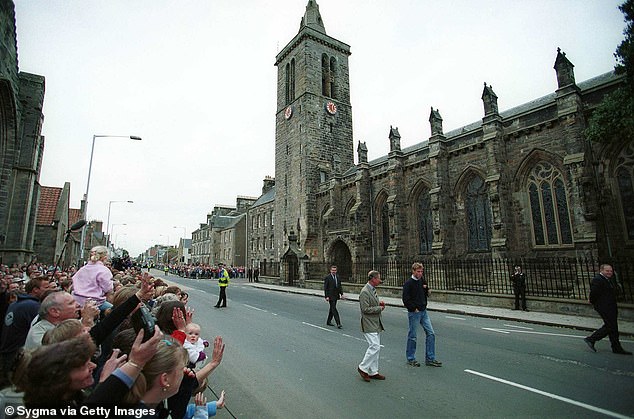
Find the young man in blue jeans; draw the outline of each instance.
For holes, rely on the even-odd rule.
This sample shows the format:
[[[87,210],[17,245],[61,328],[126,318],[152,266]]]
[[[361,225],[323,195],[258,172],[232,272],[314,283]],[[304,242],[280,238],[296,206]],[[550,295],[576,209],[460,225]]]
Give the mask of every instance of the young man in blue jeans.
[[[402,300],[408,311],[409,328],[407,340],[406,355],[408,365],[418,367],[421,365],[416,359],[417,324],[420,324],[425,332],[426,336],[425,355],[425,365],[429,366],[438,367],[442,367],[442,362],[438,361],[435,356],[435,336],[432,324],[426,309],[427,305],[427,298],[429,295],[429,289],[426,281],[422,278],[424,269],[421,263],[416,262],[412,266],[412,276],[404,282]]]

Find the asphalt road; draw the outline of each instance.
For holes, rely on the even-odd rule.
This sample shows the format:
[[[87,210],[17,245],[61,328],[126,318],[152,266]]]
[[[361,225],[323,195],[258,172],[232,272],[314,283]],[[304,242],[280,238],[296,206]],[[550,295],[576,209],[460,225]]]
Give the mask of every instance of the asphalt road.
[[[227,393],[227,408],[218,412],[218,417],[261,418],[383,418],[430,417],[482,418],[513,417],[567,418],[634,417],[634,357],[611,354],[607,342],[600,342],[600,353],[592,353],[581,340],[585,333],[574,330],[492,319],[430,312],[437,338],[436,351],[443,368],[406,366],[404,350],[407,331],[407,315],[403,308],[388,307],[384,312],[380,370],[387,380],[365,383],[355,371],[368,345],[359,329],[359,309],[357,301],[340,301],[338,306],[344,328],[340,330],[325,325],[328,305],[322,298],[251,288],[241,280],[233,281],[228,290],[228,309],[214,309],[218,294],[217,281],[184,279],[170,275],[167,279],[183,286],[190,296],[190,306],[195,309],[194,321],[202,325],[202,336],[210,340],[220,334],[226,342],[224,361],[211,377],[210,386],[217,395],[223,388]],[[418,359],[424,359],[424,331],[419,331]]]

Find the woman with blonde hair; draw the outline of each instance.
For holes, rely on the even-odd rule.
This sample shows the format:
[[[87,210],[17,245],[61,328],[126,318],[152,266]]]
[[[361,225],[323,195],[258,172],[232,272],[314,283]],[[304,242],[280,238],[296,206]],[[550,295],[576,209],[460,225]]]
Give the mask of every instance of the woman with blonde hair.
[[[73,289],[72,293],[78,303],[83,307],[86,300],[94,300],[102,313],[113,306],[109,301],[113,292],[113,276],[111,271],[105,264],[108,260],[108,249],[104,246],[96,246],[91,249],[89,262],[78,270],[72,278],[73,282]]]

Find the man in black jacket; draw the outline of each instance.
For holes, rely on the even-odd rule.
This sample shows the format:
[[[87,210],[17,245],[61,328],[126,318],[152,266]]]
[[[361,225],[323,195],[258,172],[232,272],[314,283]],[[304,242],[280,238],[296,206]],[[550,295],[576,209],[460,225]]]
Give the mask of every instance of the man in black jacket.
[[[420,323],[426,335],[425,348],[425,365],[435,367],[441,367],[442,363],[435,358],[435,335],[431,321],[426,309],[427,305],[427,300],[430,291],[427,282],[423,277],[424,266],[417,262],[412,265],[412,276],[406,280],[403,287],[402,300],[404,305],[408,311],[408,317],[409,327],[407,339],[406,356],[408,365],[418,367],[422,365],[416,360],[417,328]]]
[[[600,265],[600,272],[596,274],[591,283],[589,299],[594,308],[600,315],[604,322],[603,326],[597,330],[590,336],[583,339],[592,351],[596,352],[595,343],[608,335],[611,343],[612,351],[617,354],[632,355],[632,353],[623,349],[619,340],[618,323],[617,324],[618,312],[616,299],[618,291],[618,285],[614,277],[614,272],[612,266],[607,264]]]
[[[337,267],[333,265],[330,269],[330,273],[324,277],[324,291],[325,299],[329,304],[329,311],[326,324],[333,327],[332,320],[334,316],[338,328],[341,329],[342,327],[339,314],[336,307],[338,299],[343,297],[343,292],[340,279],[337,275]]]

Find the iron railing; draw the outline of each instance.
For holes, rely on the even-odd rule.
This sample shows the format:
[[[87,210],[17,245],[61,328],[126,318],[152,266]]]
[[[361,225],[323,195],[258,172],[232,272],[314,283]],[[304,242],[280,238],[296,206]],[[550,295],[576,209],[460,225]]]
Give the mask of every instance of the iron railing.
[[[526,275],[527,287],[527,296],[582,300],[588,300],[591,280],[599,270],[601,262],[591,258],[563,258],[513,259],[497,258],[480,260],[436,259],[423,259],[419,260],[425,267],[425,277],[432,289],[454,291],[461,291],[488,294],[513,294],[512,284],[510,278],[515,264],[520,265]],[[383,286],[402,287],[405,280],[411,276],[412,262],[398,262],[390,261],[385,263],[355,262],[347,266],[338,266],[340,276],[345,283],[364,284],[367,280],[367,273],[371,270],[379,271],[383,280]],[[620,288],[618,299],[622,302],[634,303],[634,260],[613,260],[609,262],[614,268]],[[320,280],[329,272],[330,263],[308,262],[307,271],[309,280]],[[270,276],[279,276],[279,272],[275,275],[272,265],[266,272]]]

